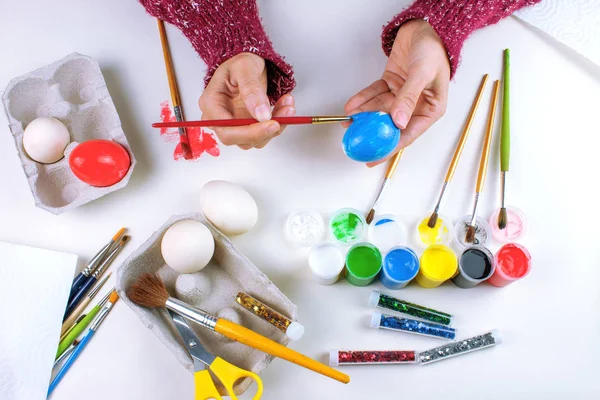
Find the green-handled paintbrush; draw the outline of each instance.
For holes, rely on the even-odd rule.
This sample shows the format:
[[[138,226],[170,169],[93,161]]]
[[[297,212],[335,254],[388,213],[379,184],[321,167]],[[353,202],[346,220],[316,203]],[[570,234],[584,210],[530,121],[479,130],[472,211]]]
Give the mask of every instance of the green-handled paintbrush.
[[[498,226],[501,230],[506,228],[507,222],[507,211],[505,207],[506,174],[509,170],[510,148],[510,50],[505,48],[504,55],[503,98],[502,123],[500,152],[501,172],[501,208],[498,217]]]

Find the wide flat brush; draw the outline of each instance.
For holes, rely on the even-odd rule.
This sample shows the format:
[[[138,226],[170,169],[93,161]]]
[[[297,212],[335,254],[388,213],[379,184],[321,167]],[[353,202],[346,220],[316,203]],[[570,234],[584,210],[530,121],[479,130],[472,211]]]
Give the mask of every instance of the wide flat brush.
[[[498,217],[498,227],[502,230],[506,228],[507,222],[507,212],[505,206],[506,173],[509,171],[510,145],[510,63],[510,50],[505,48],[504,55],[503,97],[502,123],[500,152],[501,168],[501,208]]]
[[[404,149],[402,149],[397,153],[395,154],[393,158],[389,161],[387,170],[383,181],[380,187],[375,200],[366,218],[367,225],[373,221],[375,214],[377,206],[382,197],[388,181],[392,178],[396,170]]]
[[[476,96],[471,108],[465,125],[462,132],[451,161],[437,202],[433,212],[428,221],[428,227],[433,229],[437,223],[440,206],[446,189],[453,177],[459,160],[463,150],[469,133],[471,128],[488,79],[488,73],[482,79]]]
[[[172,122],[165,122],[153,123],[152,127],[156,128],[209,127],[230,127],[251,125],[259,122],[258,120],[251,118],[242,118],[238,119],[203,120],[192,121]],[[275,121],[283,125],[295,125],[318,124],[342,122],[352,121],[352,118],[348,116],[296,116],[294,117],[273,117],[271,120]]]
[[[490,150],[496,112],[500,81],[498,79],[494,84],[492,98],[492,102],[489,113],[487,124],[486,133],[484,139],[476,187],[476,191],[474,205],[471,219],[467,229],[465,240],[468,243],[473,243],[475,238],[476,229],[475,224],[478,204],[480,196],[483,191],[485,180]]]
[[[237,324],[215,316],[207,312],[191,306],[184,302],[170,296],[159,276],[152,274],[142,274],[127,292],[128,299],[141,306],[151,308],[166,308],[179,314],[197,323],[203,327],[217,332],[231,339],[274,356],[281,358],[344,383],[348,383],[350,379],[347,375],[284,346],[255,332]]]
[[[73,282],[71,290],[69,297],[69,303],[74,296],[78,293],[83,285],[91,275],[94,271],[102,262],[114,244],[117,243],[125,231],[125,228],[121,228],[105,246],[103,246],[101,250],[92,258],[88,264],[76,277]]]
[[[183,112],[180,100],[178,87],[173,66],[165,27],[163,20],[157,19],[163,54],[168,80],[174,113],[177,121],[180,122],[184,121]],[[180,144],[184,158],[187,160],[193,158],[189,144],[188,136],[185,127],[178,127],[178,130],[180,138]]]

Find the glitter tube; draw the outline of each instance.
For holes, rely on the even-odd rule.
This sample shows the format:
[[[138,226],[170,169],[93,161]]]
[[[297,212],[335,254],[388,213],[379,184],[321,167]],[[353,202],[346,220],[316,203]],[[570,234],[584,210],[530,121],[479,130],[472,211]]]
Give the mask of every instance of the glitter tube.
[[[288,318],[250,295],[241,292],[237,294],[236,299],[237,303],[250,312],[273,325],[288,336],[292,340],[298,340],[304,335],[304,326],[299,323]]]
[[[427,322],[404,318],[383,314],[379,312],[375,312],[372,317],[371,322],[371,327],[375,328],[386,329],[410,333],[432,337],[454,340],[456,336],[456,329],[446,326]]]
[[[339,365],[390,364],[410,364],[417,363],[416,351],[406,351],[402,350],[396,351],[370,351],[372,350],[362,351],[332,350],[330,353],[329,365],[334,367]]]
[[[502,341],[501,336],[498,330],[492,330],[492,331],[466,339],[458,341],[434,348],[423,352],[419,352],[418,357],[420,364],[427,364],[471,352],[501,344]]]
[[[377,307],[387,309],[418,318],[430,321],[439,324],[448,326],[452,325],[453,318],[451,314],[429,308],[402,300],[393,297],[382,293],[376,290],[373,290],[370,295],[369,304],[370,307]]]

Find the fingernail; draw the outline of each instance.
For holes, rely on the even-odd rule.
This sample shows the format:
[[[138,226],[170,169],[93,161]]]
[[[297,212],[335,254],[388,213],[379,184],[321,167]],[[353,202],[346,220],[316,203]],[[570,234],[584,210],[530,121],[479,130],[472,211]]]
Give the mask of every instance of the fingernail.
[[[267,128],[267,132],[270,134],[275,134],[278,130],[279,129],[278,124],[274,123],[271,123]]]
[[[297,110],[293,107],[290,107],[286,112],[285,116],[290,117],[295,115],[296,111]]]
[[[396,125],[400,127],[402,129],[406,128],[406,127],[408,123],[408,115],[401,111],[399,111],[394,114],[393,118]]]
[[[258,121],[262,122],[267,121],[271,119],[271,111],[269,106],[263,104],[255,108],[255,117]]]
[[[294,104],[294,100],[292,96],[290,95],[288,96],[286,96],[283,101],[283,105],[290,106],[292,106]]]

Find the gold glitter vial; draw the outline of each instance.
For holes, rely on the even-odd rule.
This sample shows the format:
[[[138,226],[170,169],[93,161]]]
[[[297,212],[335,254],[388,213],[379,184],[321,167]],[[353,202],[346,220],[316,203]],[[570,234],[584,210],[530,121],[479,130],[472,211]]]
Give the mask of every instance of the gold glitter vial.
[[[292,340],[298,340],[304,335],[304,326],[301,324],[288,318],[250,295],[241,292],[236,295],[236,300],[241,306],[255,315],[268,322],[284,333]]]

